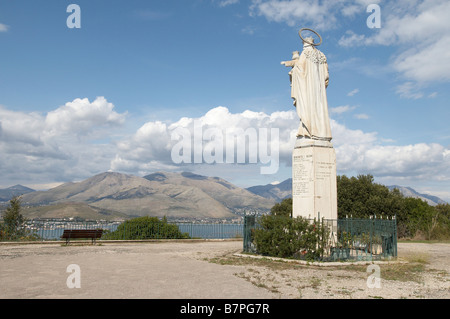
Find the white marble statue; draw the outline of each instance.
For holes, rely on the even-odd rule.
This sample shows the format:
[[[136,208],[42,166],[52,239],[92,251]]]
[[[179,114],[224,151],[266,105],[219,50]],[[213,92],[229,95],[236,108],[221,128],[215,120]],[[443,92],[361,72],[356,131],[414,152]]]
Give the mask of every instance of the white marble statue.
[[[324,54],[315,47],[313,37],[303,39],[303,50],[300,56],[298,51],[293,51],[293,56],[291,61],[284,61],[280,63],[288,67],[293,67],[289,73],[291,82],[291,96],[301,121],[297,135],[297,137],[304,137],[319,140],[331,141],[332,137],[331,132],[326,91],[329,79],[328,66],[326,58]]]

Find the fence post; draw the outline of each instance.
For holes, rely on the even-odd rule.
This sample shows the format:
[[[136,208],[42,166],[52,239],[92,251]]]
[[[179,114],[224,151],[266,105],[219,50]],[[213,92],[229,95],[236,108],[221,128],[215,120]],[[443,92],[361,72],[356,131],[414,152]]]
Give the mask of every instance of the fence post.
[[[371,247],[370,252],[371,260],[373,260],[373,229],[375,225],[375,222],[376,214],[370,223],[370,249]]]
[[[394,241],[394,256],[397,257],[397,239],[398,241],[397,235],[398,237],[397,232],[397,219],[395,214],[394,218],[393,227],[394,227],[393,231],[394,235],[393,237]]]

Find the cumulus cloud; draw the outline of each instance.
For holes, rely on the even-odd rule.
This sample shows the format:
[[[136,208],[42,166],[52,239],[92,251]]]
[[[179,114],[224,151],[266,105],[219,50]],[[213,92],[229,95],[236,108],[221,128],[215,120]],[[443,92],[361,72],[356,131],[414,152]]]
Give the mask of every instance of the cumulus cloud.
[[[429,83],[450,80],[450,21],[448,17],[450,13],[450,2],[443,0],[427,0],[417,1],[395,1],[382,4],[382,16],[383,26],[370,36],[363,34],[357,34],[349,29],[339,41],[340,46],[372,45],[391,46],[398,48],[397,52],[392,56],[390,65],[395,70],[408,82]],[[419,98],[416,94],[413,98]]]
[[[108,102],[104,97],[98,97],[91,103],[87,98],[79,99],[69,102],[55,110],[48,113],[45,119],[46,134],[52,135],[65,134],[67,133],[79,135],[87,135],[100,128],[100,127],[111,126],[115,126],[123,124],[127,114],[119,114],[113,110],[114,106],[113,104]]]
[[[250,128],[279,128],[279,162],[287,167],[291,165],[292,151],[299,122],[298,117],[295,111],[266,113],[247,110],[240,113],[232,113],[225,107],[215,107],[199,118],[184,117],[174,123],[150,122],[146,123],[132,136],[121,141],[118,147],[118,152],[111,164],[112,170],[125,170],[129,172],[144,172],[153,169],[186,169],[198,170],[215,174],[224,169],[223,163],[220,170],[217,166],[206,164],[204,156],[201,163],[194,163],[194,156],[202,156],[202,151],[207,153],[214,148],[215,138],[213,133],[207,138],[205,132],[216,133],[224,135],[226,131],[243,133]],[[378,132],[366,132],[349,128],[332,119],[331,124],[333,135],[332,142],[336,150],[338,173],[343,174],[369,173],[381,177],[392,177],[412,180],[422,178],[430,180],[445,179],[450,180],[450,150],[438,144],[383,145],[387,143],[391,144],[395,141],[378,136]],[[180,136],[172,140],[172,133],[181,128],[186,129],[191,147],[191,165],[174,163],[171,157],[171,150],[179,140]],[[194,145],[195,125],[201,128],[202,149],[196,150]],[[368,119],[367,114],[355,114],[359,119]],[[245,150],[255,149],[250,143]],[[234,165],[242,174],[241,165]],[[223,155],[225,160],[227,150],[224,146]],[[234,169],[232,165],[228,165],[226,169]],[[248,170],[253,174],[259,174],[253,170]],[[247,135],[246,143],[250,142]]]
[[[364,132],[360,130],[353,130],[331,119],[331,127],[333,134],[333,142],[336,152],[338,173],[350,175],[361,174],[371,174],[382,180],[402,182],[406,185],[419,181],[425,181],[446,182],[450,181],[450,149],[435,143],[428,144],[422,143],[407,145],[384,145],[387,143],[391,144],[395,141],[379,137],[377,132]]]
[[[259,168],[268,164],[263,162],[260,151],[265,139],[267,156],[277,146],[279,165],[290,168],[293,147],[299,123],[295,110],[268,113],[248,110],[235,114],[225,107],[215,107],[198,118],[184,117],[175,122],[152,121],[142,124],[132,135],[119,134],[117,140],[108,140],[108,136],[117,131],[126,119],[126,113],[116,113],[113,105],[103,98],[98,98],[92,102],[85,99],[77,99],[46,114],[19,112],[0,107],[0,173],[4,181],[25,179],[31,184],[78,180],[89,177],[100,172],[111,170],[143,175],[156,170],[195,170],[202,173],[221,176],[227,172],[232,175],[253,180],[255,175],[260,173]],[[420,179],[439,182],[450,182],[450,149],[438,144],[393,145],[394,141],[378,136],[378,133],[351,129],[333,119],[331,124],[339,174],[372,174],[376,177],[401,179],[406,182]],[[181,142],[180,132],[187,135],[191,161],[187,163],[176,163],[173,158],[174,146]],[[225,142],[230,135],[233,147],[233,160],[228,163],[226,155],[230,150]],[[238,145],[245,145],[244,163],[238,161]],[[217,159],[217,154],[223,157],[223,163],[207,162],[210,158]],[[271,138],[271,129],[277,129],[278,139]],[[257,162],[252,161],[252,149],[257,151]],[[195,139],[200,139],[201,149],[196,149]],[[200,164],[193,161],[196,156],[200,156]],[[99,143],[95,138],[104,137],[105,141]],[[216,145],[223,145],[222,154]],[[252,131],[258,138],[253,140]],[[92,132],[86,135],[84,131]]]
[[[339,24],[340,19],[352,17],[359,12],[364,12],[368,4],[378,3],[380,1],[374,0],[345,0],[341,1],[329,0],[318,1],[314,0],[253,0],[250,9],[250,14],[254,16],[262,16],[271,21],[285,23],[290,26],[295,26],[300,24],[304,25],[306,24],[315,29],[322,30],[327,30],[336,28]]]
[[[42,114],[35,112],[28,113],[9,110],[4,107],[0,107],[0,121],[1,125],[0,148],[2,155],[0,159],[0,173],[4,180],[23,177],[29,180],[35,179],[40,182],[47,181],[59,181],[66,178],[70,180],[77,176],[86,176],[109,164],[110,159],[114,156],[115,152],[107,142],[99,143],[96,139],[109,139],[112,134],[111,130],[116,128],[123,124],[126,114],[119,114],[113,110],[114,106],[103,97],[99,97],[92,102],[87,99],[76,99],[46,114]]]
[[[178,164],[190,164],[194,165],[208,163],[208,161],[216,163],[244,164],[238,161],[238,145],[245,145],[243,162],[256,164],[261,163],[260,153],[261,139],[266,139],[268,155],[276,146],[280,156],[280,160],[290,163],[290,156],[295,138],[296,126],[299,121],[295,112],[276,112],[269,114],[247,110],[241,113],[232,113],[225,107],[220,106],[210,110],[200,118],[190,118],[184,117],[174,123],[150,122],[146,123],[132,136],[123,140],[118,143],[118,153],[111,164],[112,170],[134,170],[143,171],[149,168],[149,162],[156,169],[160,167],[173,168]],[[271,135],[271,129],[277,129],[279,138],[275,140]],[[174,155],[179,156],[184,160],[174,160]],[[189,156],[185,157],[185,152],[189,152]],[[181,151],[177,145],[181,145]],[[177,147],[176,152],[173,147]],[[251,161],[256,158],[256,162]]]

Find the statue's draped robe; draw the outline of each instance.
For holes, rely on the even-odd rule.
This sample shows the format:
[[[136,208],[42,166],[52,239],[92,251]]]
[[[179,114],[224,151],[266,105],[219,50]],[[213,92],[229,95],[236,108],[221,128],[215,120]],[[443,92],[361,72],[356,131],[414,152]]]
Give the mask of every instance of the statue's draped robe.
[[[304,47],[299,59],[297,59],[290,73],[292,84],[291,95],[294,100],[294,104],[301,121],[297,135],[317,139],[330,141],[332,139],[328,109],[326,90],[328,83],[329,74],[325,55],[317,49],[309,45]]]

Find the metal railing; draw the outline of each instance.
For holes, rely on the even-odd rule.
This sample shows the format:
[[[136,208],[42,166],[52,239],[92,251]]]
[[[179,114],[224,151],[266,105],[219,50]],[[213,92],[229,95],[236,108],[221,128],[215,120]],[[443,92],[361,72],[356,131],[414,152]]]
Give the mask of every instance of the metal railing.
[[[344,219],[321,219],[320,224],[330,233],[324,245],[323,250],[318,258],[314,259],[318,261],[337,261],[346,260],[367,261],[394,258],[397,258],[397,227],[396,218],[386,219],[371,217],[373,218],[361,219],[346,218]],[[258,253],[258,248],[254,240],[254,229],[261,229],[258,220],[255,216],[244,216],[243,243],[243,248],[244,252],[249,252]],[[316,221],[312,219],[308,219],[311,223]],[[301,259],[301,256],[291,257]]]
[[[242,238],[243,228],[243,223],[222,223],[178,222],[158,223],[154,225],[145,226],[139,225],[134,225],[121,222],[95,221],[72,221],[53,219],[35,219],[28,220],[20,230],[17,236],[4,236],[0,240],[7,241],[35,240],[36,241],[58,241],[63,233],[65,229],[103,229],[102,239],[117,240],[133,238],[138,239],[191,238],[212,239],[219,239]],[[177,228],[171,227],[166,227],[173,224]],[[175,229],[180,231],[173,231]]]

